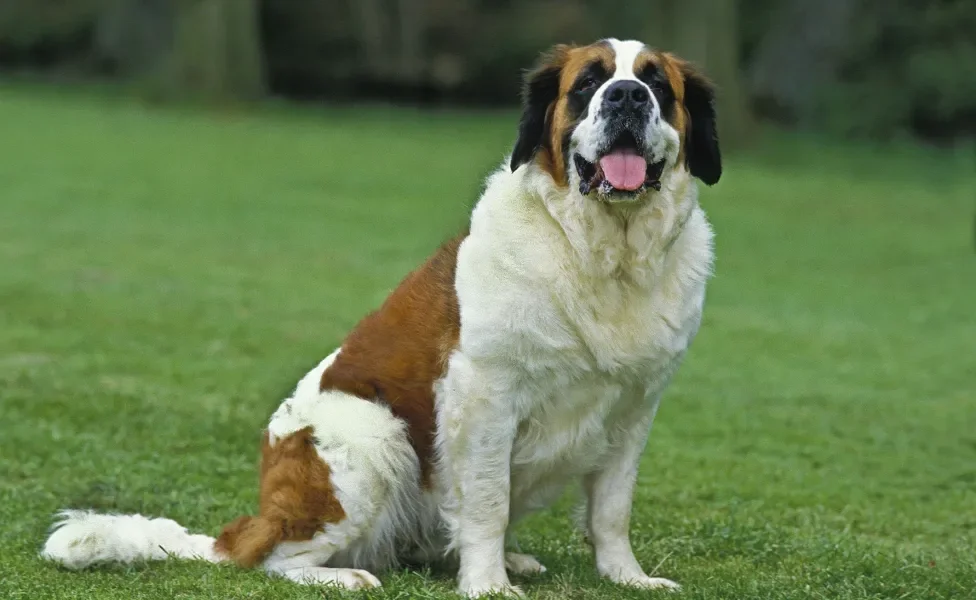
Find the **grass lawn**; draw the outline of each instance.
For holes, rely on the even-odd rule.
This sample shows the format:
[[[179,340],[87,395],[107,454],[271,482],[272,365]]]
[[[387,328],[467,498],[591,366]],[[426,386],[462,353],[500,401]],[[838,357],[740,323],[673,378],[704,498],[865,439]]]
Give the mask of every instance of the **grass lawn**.
[[[63,506],[170,516],[193,529],[214,534],[225,522],[256,509],[256,462],[260,428],[299,376],[335,347],[347,330],[442,240],[462,227],[484,176],[510,149],[516,114],[436,114],[380,108],[323,112],[274,108],[258,115],[150,109],[92,95],[0,86],[0,599],[322,598],[336,592],[301,587],[229,566],[176,562],[65,572],[36,558],[53,512]],[[641,470],[631,536],[642,564],[686,585],[680,599],[974,598],[976,585],[976,261],[972,236],[976,184],[971,153],[928,153],[909,147],[845,146],[773,137],[727,163],[725,179],[702,198],[717,231],[717,264],[700,335],[663,404]],[[567,525],[569,500],[523,524],[520,542],[550,569],[545,575],[518,580],[533,597],[548,599],[662,597],[615,587],[596,578],[588,550]],[[454,584],[450,573],[405,571],[385,574],[376,598],[449,598]]]

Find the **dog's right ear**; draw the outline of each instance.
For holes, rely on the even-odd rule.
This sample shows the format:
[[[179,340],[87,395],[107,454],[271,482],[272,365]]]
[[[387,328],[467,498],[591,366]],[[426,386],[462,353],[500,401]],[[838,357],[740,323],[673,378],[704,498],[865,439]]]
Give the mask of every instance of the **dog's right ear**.
[[[565,45],[558,45],[542,56],[536,67],[525,75],[522,96],[523,112],[520,120],[518,137],[511,158],[510,166],[512,171],[531,160],[547,138],[551,105],[558,99],[560,75],[570,47]]]

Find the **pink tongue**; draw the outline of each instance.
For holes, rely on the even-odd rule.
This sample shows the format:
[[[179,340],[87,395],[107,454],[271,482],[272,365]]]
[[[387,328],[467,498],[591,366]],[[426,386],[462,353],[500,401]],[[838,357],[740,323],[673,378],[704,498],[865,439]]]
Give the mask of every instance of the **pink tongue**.
[[[605,178],[615,189],[631,191],[636,190],[645,182],[647,164],[644,158],[635,154],[623,152],[614,152],[600,159],[600,164]]]

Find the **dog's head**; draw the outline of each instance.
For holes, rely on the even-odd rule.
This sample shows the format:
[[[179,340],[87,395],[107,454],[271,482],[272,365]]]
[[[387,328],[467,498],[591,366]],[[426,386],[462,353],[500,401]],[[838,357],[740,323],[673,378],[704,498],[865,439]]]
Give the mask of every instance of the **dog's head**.
[[[656,51],[639,42],[609,39],[584,47],[557,46],[541,58],[539,65],[526,76],[523,94],[524,109],[511,162],[512,171],[533,160],[549,173],[557,186],[578,189],[580,193],[611,202],[638,201],[659,190],[676,171],[684,170],[712,186],[721,176],[721,161],[717,135],[712,84],[688,63],[668,53]]]

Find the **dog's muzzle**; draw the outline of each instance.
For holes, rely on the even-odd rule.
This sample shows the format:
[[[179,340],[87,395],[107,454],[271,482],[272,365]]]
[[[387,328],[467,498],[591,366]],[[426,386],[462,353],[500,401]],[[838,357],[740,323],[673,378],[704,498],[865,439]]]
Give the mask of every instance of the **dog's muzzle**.
[[[578,154],[574,154],[574,161],[580,180],[580,192],[585,195],[595,190],[601,194],[637,195],[649,188],[661,190],[661,178],[665,164],[664,159],[649,165],[646,153],[645,129],[653,107],[649,90],[640,81],[622,80],[611,84],[604,92],[601,109],[601,113],[607,122],[606,143],[599,153],[595,162],[590,162]]]

